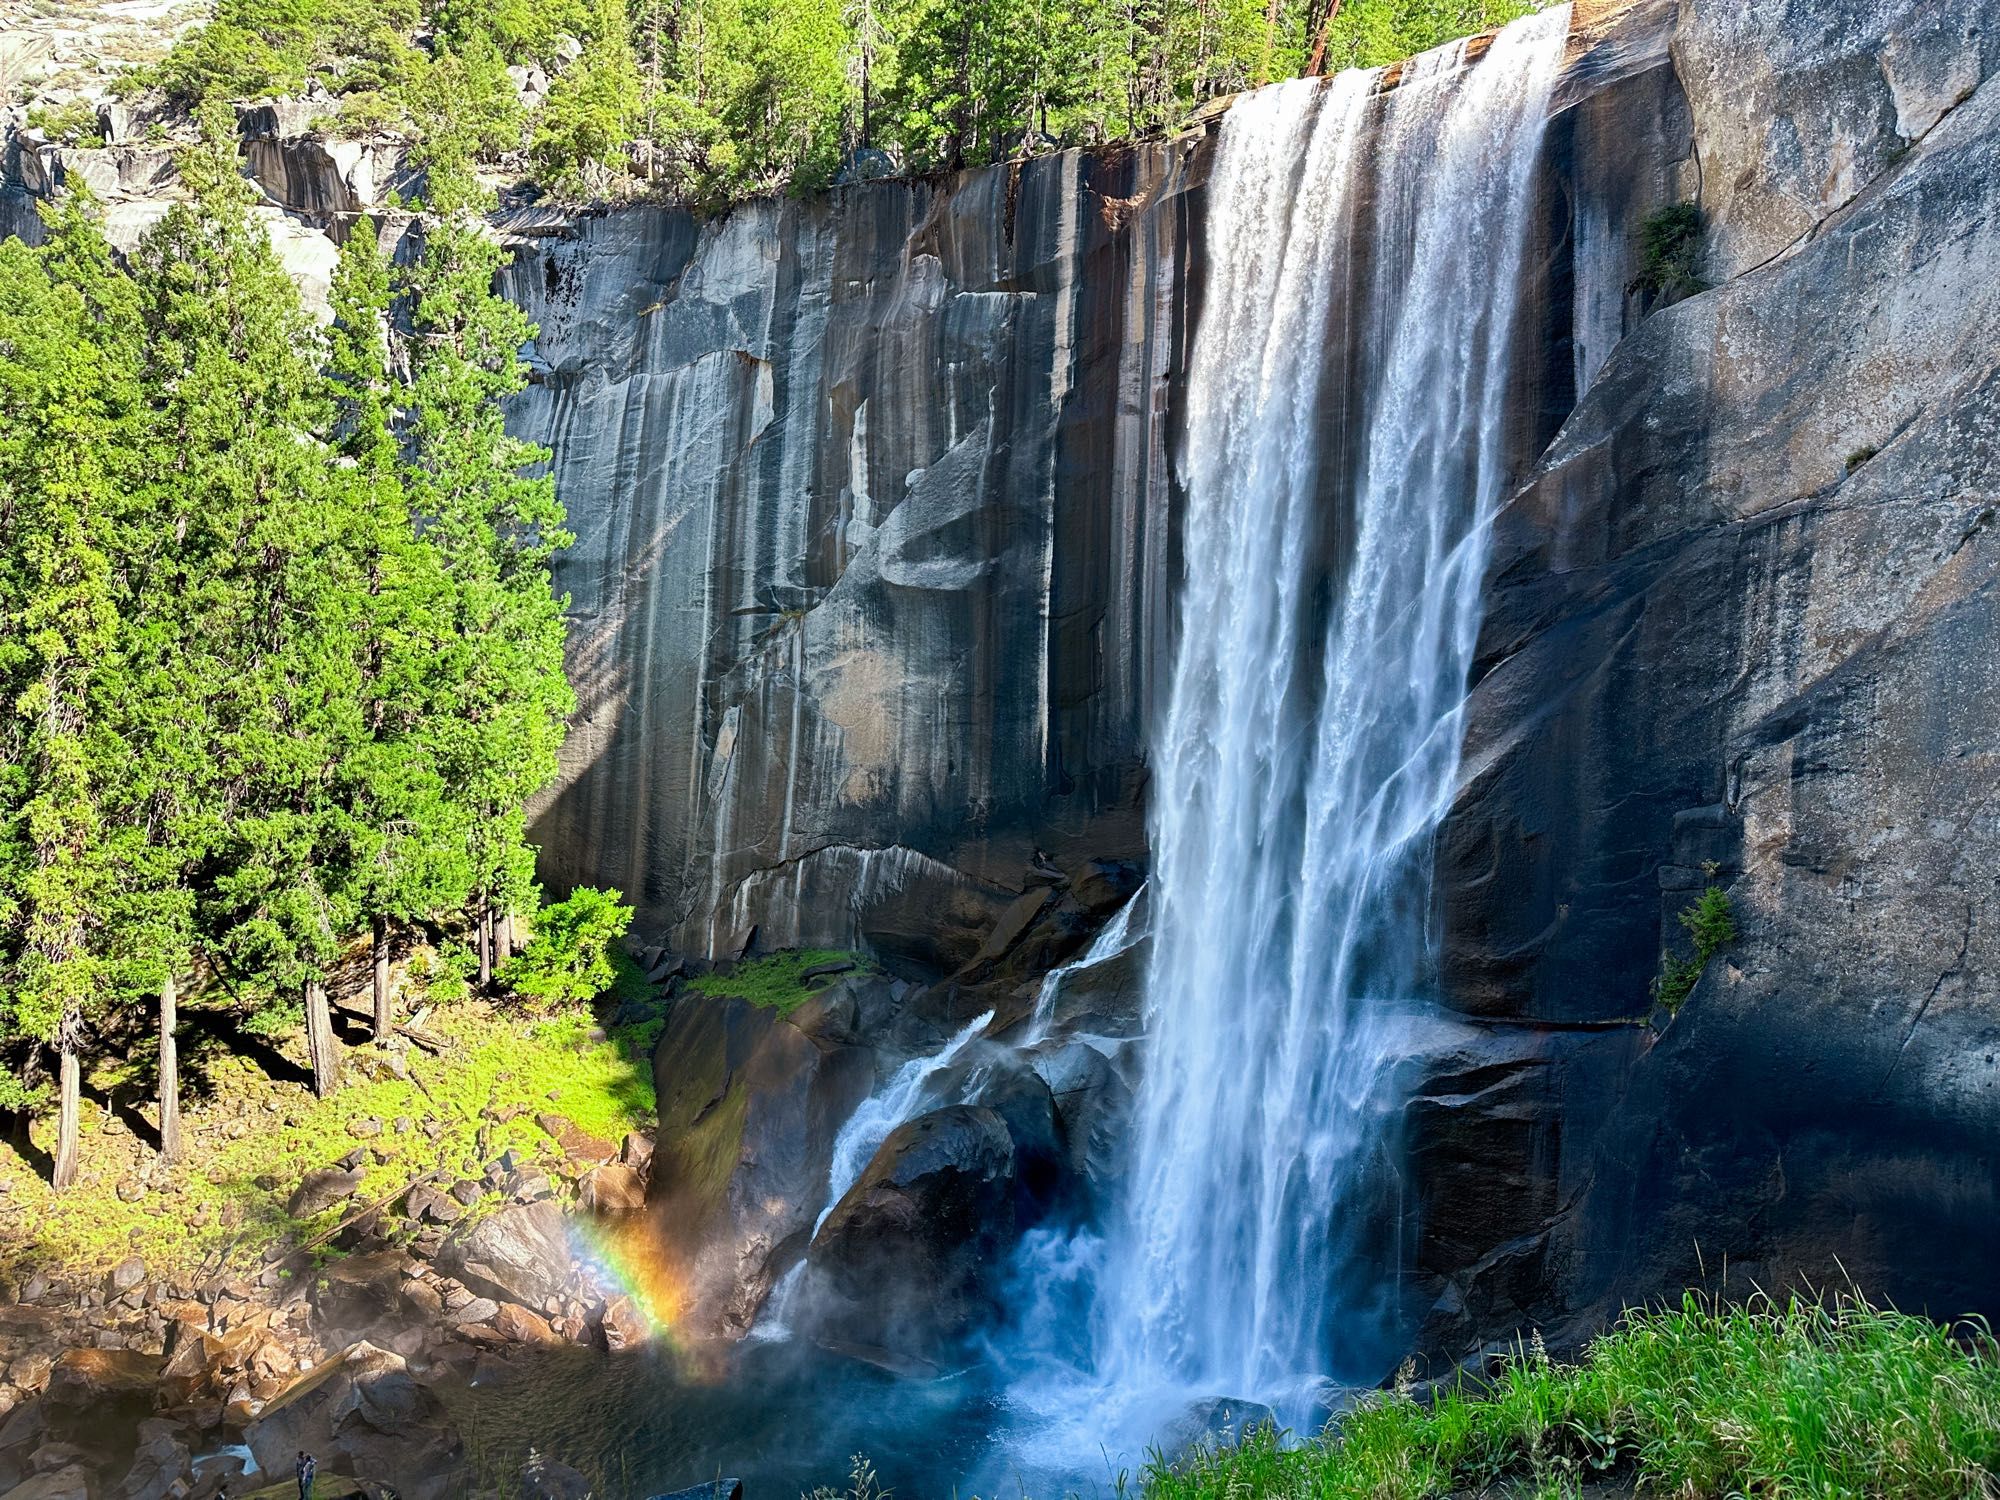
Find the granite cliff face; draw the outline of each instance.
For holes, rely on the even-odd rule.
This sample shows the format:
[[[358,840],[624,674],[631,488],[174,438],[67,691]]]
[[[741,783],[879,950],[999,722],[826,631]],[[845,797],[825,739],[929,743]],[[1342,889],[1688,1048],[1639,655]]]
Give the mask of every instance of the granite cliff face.
[[[859,944],[933,968],[953,968],[976,949],[1039,847],[1063,857],[1136,852],[1142,845],[1143,748],[1168,608],[1172,380],[1189,311],[1181,267],[1198,196],[1198,138],[1108,152],[1070,153],[946,181],[878,183],[810,202],[760,202],[704,224],[679,211],[631,210],[583,220],[519,257],[509,284],[540,324],[539,381],[523,402],[523,426],[550,442],[578,539],[558,570],[573,603],[581,710],[561,784],[536,822],[551,880],[613,883],[638,905],[642,929],[702,957],[735,954],[755,930],[762,945]]]
[[[1467,1019],[1457,1052],[1413,1105],[1436,1155],[1419,1239],[1437,1339],[1450,1346],[1529,1320],[1582,1329],[1620,1304],[1728,1270],[1730,1286],[1847,1282],[1942,1316],[2000,1305],[1991,1245],[2000,1229],[2000,1012],[1994,1005],[2000,654],[1995,652],[2000,393],[2000,29],[1967,5],[1682,5],[1671,53],[1693,120],[1691,182],[1711,217],[1707,292],[1653,315],[1618,346],[1500,520],[1460,795],[1439,854],[1445,993]],[[1630,1024],[1707,866],[1731,894],[1743,932],[1663,1030]]]
[[[1440,840],[1435,918],[1447,1015],[1409,1062],[1409,1313],[1432,1353],[1453,1357],[1529,1322],[1577,1333],[1619,1306],[1731,1266],[1732,1285],[1839,1274],[1939,1313],[2000,1304],[1979,1244],[2000,1227],[1991,1163],[2000,1128],[2000,1024],[1987,997],[1999,834],[1989,804],[2000,697],[1992,615],[1996,310],[1994,31],[1963,6],[1745,8],[1693,1],[1582,11],[1546,148],[1511,430],[1523,483],[1499,520],[1460,796]],[[965,957],[1018,886],[1029,853],[1143,855],[1144,743],[1169,632],[1179,354],[1201,298],[1204,144],[1191,139],[924,184],[878,184],[814,204],[760,205],[710,226],[659,213],[591,219],[522,261],[519,288],[545,329],[530,425],[553,442],[582,540],[563,580],[577,598],[589,724],[542,826],[555,875],[621,883],[662,938],[708,956],[797,941],[857,942],[940,969]],[[1659,310],[1631,289],[1638,220],[1682,198],[1706,209],[1708,292]],[[1647,990],[1707,867],[1730,892],[1744,933],[1669,1022]]]

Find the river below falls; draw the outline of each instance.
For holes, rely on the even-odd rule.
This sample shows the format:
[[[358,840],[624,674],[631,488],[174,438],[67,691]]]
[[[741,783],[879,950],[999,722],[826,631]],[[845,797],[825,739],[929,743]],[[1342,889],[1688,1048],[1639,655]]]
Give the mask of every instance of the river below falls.
[[[640,1499],[726,1475],[742,1479],[748,1500],[791,1500],[822,1485],[846,1490],[852,1455],[864,1454],[875,1467],[881,1485],[907,1500],[931,1496],[1109,1494],[1112,1475],[1064,1474],[1013,1475],[1002,1458],[1008,1415],[991,1374],[979,1368],[926,1379],[897,1377],[864,1363],[790,1345],[749,1343],[730,1353],[722,1369],[707,1369],[669,1348],[610,1357],[590,1350],[551,1350],[513,1362],[500,1378],[441,1391],[465,1440],[467,1469],[474,1488],[508,1484],[526,1462],[531,1448],[592,1478],[600,1495]]]

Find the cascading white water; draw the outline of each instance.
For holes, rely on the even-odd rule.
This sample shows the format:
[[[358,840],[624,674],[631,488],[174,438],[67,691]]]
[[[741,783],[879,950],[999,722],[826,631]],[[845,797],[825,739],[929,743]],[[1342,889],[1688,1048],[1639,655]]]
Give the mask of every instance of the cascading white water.
[[[1325,1374],[1362,1374],[1360,1344],[1379,1334],[1382,1268],[1360,1265],[1357,1221],[1386,1211],[1361,1185],[1386,1123],[1380,1081],[1394,1054],[1397,1023],[1425,994],[1429,845],[1457,776],[1462,705],[1478,626],[1487,534],[1503,477],[1503,400],[1535,158],[1567,26],[1566,6],[1511,24],[1474,65],[1462,43],[1412,60],[1385,96],[1374,72],[1286,84],[1247,95],[1225,115],[1211,180],[1203,302],[1192,348],[1185,435],[1185,574],[1169,711],[1154,750],[1152,944],[1146,978],[1147,1038],[1128,1203],[1107,1242],[1095,1301],[1095,1376],[1114,1390],[1164,1387],[1263,1399]]]
[[[1135,931],[1135,913],[1140,912],[1146,894],[1143,884],[1105,924],[1081,956],[1050,971],[1043,979],[1027,1031],[1020,1044],[1025,1049],[1047,1039],[1053,1024],[1064,983],[1071,975],[1087,971],[1123,953],[1145,936],[1144,918],[1138,918]]]

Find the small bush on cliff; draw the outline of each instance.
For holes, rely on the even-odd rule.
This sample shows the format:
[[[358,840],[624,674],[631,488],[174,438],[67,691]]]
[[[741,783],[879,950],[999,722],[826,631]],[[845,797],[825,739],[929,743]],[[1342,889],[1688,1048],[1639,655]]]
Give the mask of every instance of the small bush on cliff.
[[[620,905],[621,892],[581,886],[563,901],[544,907],[535,920],[533,936],[523,952],[503,965],[498,976],[502,984],[521,994],[552,1006],[593,999],[612,985],[618,976],[610,954],[611,945],[626,934],[634,913],[631,907]]]
[[[1705,888],[1700,897],[1677,915],[1681,926],[1690,934],[1695,951],[1691,959],[1668,952],[1662,953],[1662,969],[1655,986],[1656,998],[1670,1015],[1677,1013],[1697,983],[1711,957],[1738,937],[1731,899],[1723,888],[1712,884]]]
[[[1889,1500],[1969,1500],[1993,1494],[2000,1479],[2000,1349],[1983,1325],[1951,1327],[1873,1307],[1857,1296],[1822,1302],[1755,1300],[1744,1306],[1714,1305],[1690,1293],[1679,1309],[1631,1313],[1572,1366],[1551,1361],[1534,1341],[1490,1383],[1449,1387],[1427,1406],[1403,1392],[1373,1398],[1343,1419],[1338,1436],[1287,1451],[1267,1429],[1237,1449],[1199,1453],[1175,1467],[1155,1463],[1145,1477],[1146,1500],[1223,1500],[1240,1495],[1309,1495],[1328,1500],[1417,1500],[1454,1493],[1576,1493],[1581,1482],[1605,1477],[1661,1495],[1871,1496]]]
[[[1707,289],[1707,284],[1695,273],[1705,234],[1705,219],[1699,206],[1690,202],[1665,206],[1648,215],[1640,227],[1641,268],[1633,285],[1664,301],[1673,301]]]

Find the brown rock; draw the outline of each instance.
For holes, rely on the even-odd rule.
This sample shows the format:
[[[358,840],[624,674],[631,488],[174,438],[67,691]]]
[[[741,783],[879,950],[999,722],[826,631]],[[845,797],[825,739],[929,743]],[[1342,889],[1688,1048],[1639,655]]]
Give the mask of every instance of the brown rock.
[[[363,1181],[360,1170],[344,1170],[328,1168],[307,1172],[287,1202],[287,1213],[295,1218],[307,1217],[324,1211],[357,1191]]]
[[[163,1360],[131,1351],[102,1349],[71,1349],[59,1357],[51,1367],[44,1399],[52,1411],[101,1416],[106,1406],[139,1400],[149,1407],[152,1391],[160,1376]]]
[[[91,1472],[81,1465],[73,1465],[52,1473],[40,1475],[8,1491],[6,1500],[90,1500]]]
[[[496,1332],[513,1342],[522,1343],[549,1344],[559,1341],[550,1324],[539,1315],[514,1303],[502,1303],[491,1320]]]
[[[584,1208],[590,1212],[602,1215],[630,1213],[643,1209],[645,1205],[645,1184],[639,1173],[629,1166],[618,1162],[595,1167],[584,1176],[579,1185],[579,1199]]]
[[[581,1162],[609,1162],[618,1155],[618,1147],[584,1131],[566,1117],[559,1114],[545,1112],[536,1115],[536,1122],[557,1144],[571,1160]]]
[[[652,1333],[651,1323],[632,1297],[623,1295],[607,1300],[597,1315],[599,1333],[608,1351],[617,1352],[640,1346],[650,1340]]]
[[[454,1234],[446,1246],[443,1258],[460,1280],[496,1298],[531,1304],[559,1289],[569,1272],[569,1250],[563,1215],[554,1202],[545,1200],[531,1204],[511,1205]]]

